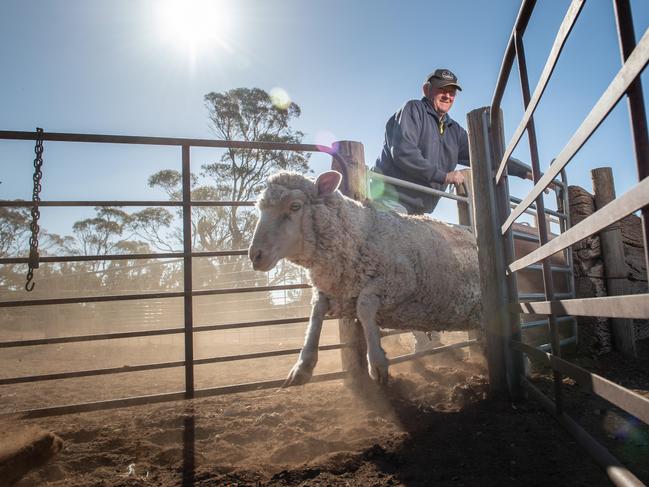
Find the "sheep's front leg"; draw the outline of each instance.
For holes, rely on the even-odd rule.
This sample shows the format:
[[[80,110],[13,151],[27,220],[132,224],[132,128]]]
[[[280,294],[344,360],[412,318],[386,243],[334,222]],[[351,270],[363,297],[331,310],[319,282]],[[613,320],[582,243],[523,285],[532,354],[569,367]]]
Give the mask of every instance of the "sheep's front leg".
[[[362,325],[367,347],[367,357],[369,374],[371,378],[381,384],[386,384],[388,379],[388,361],[384,351],[381,347],[379,329],[376,323],[376,315],[380,305],[380,301],[377,295],[370,292],[363,291],[359,296],[357,303],[357,316]]]
[[[282,387],[304,384],[310,380],[318,358],[318,346],[324,317],[329,309],[329,300],[323,293],[319,292],[313,305],[304,345],[300,353],[298,360],[291,370],[287,378]]]

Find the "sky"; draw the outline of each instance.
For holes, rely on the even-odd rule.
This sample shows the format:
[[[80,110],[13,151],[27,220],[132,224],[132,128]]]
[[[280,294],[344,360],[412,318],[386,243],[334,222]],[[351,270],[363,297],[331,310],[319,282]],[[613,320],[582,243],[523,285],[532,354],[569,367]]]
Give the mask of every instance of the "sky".
[[[203,95],[240,87],[284,90],[303,111],[292,127],[304,133],[303,143],[329,144],[335,140],[355,140],[364,144],[366,164],[371,167],[381,150],[386,120],[407,100],[421,97],[421,82],[437,67],[450,68],[458,77],[462,88],[450,115],[466,127],[466,112],[490,104],[504,52],[520,5],[519,0],[391,1],[383,0],[225,0],[205,2],[198,18],[177,10],[165,15],[165,0],[0,0],[0,130],[34,131],[37,126],[51,132],[211,138]],[[589,0],[584,7],[535,116],[543,169],[561,151],[621,67],[612,3],[608,0]],[[180,149],[46,142],[42,199],[161,199],[165,196],[146,185],[148,175],[164,168],[179,168]],[[637,181],[626,103],[621,101],[567,169],[569,182],[591,189],[590,168],[612,165],[619,196]],[[566,0],[539,1],[524,37],[532,92],[542,71],[558,29],[570,3]],[[0,141],[0,199],[31,198],[33,142]],[[524,112],[515,65],[503,102],[506,138],[510,138]],[[43,208],[41,226],[54,233],[70,233],[72,223],[93,210]],[[637,40],[649,28],[649,1],[631,0]],[[192,150],[193,169],[215,158],[215,151]],[[329,167],[330,158],[314,154],[310,163],[315,175]],[[451,203],[439,206],[434,216],[452,220],[456,211]],[[531,161],[525,135],[514,155],[524,161]],[[511,178],[513,193],[523,195],[532,185]],[[646,72],[641,78],[646,96],[649,89]]]

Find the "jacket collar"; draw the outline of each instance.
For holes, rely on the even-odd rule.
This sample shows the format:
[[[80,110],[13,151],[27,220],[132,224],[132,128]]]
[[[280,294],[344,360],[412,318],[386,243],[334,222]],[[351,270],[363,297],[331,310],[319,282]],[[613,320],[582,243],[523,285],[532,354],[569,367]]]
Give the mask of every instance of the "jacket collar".
[[[421,100],[426,108],[427,112],[433,116],[439,125],[440,120],[440,116],[433,107],[432,104],[428,98],[424,96]],[[449,114],[447,113],[444,118],[444,122],[447,127],[455,123],[455,121],[451,118]]]

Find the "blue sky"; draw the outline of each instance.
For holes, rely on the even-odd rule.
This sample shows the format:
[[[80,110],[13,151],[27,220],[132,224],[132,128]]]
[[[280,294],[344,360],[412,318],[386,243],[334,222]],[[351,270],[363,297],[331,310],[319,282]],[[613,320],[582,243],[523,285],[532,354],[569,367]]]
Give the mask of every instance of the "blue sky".
[[[215,28],[192,54],[182,36],[170,34],[174,26],[161,23],[158,12],[163,1],[125,0],[0,0],[0,130],[33,130],[38,125],[51,132],[91,133],[211,138],[202,95],[239,87],[282,88],[302,107],[302,116],[293,126],[305,133],[304,143],[320,143],[338,139],[357,140],[364,144],[367,164],[371,166],[380,151],[385,122],[406,100],[420,97],[422,80],[436,67],[448,67],[455,72],[464,88],[450,114],[466,126],[466,112],[490,103],[503,53],[520,4],[519,0],[402,1],[370,0],[355,1],[237,0],[216,2],[223,14],[214,19]],[[612,8],[609,0],[590,0],[585,6],[535,117],[544,167],[559,153],[621,66]],[[179,149],[46,143],[43,199],[143,199],[163,197],[146,186],[146,177],[161,168],[178,167]],[[590,168],[612,164],[619,195],[637,181],[625,103],[621,102],[569,168],[570,182],[590,188]],[[525,36],[532,89],[536,85],[569,0],[539,1]],[[30,198],[33,143],[0,141],[0,198]],[[511,135],[524,112],[515,70],[503,103],[507,135]],[[42,226],[55,232],[67,234],[72,223],[91,210],[47,209],[43,211]],[[632,0],[637,40],[649,26],[649,1]],[[312,166],[317,173],[329,166],[328,158],[313,155]],[[514,155],[525,161],[530,161],[525,136]],[[214,157],[214,153],[194,151],[195,165]],[[434,215],[442,218],[456,211],[443,205]],[[511,185],[520,194],[531,186],[517,182]],[[642,77],[645,94],[649,91],[646,72]]]

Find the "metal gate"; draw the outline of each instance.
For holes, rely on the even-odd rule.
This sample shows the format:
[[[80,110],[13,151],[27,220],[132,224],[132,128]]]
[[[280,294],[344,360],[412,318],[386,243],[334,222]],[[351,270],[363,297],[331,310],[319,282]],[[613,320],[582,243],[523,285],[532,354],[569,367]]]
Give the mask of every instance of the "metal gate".
[[[195,258],[247,255],[247,250],[213,251],[195,251],[192,247],[192,207],[208,206],[255,206],[253,201],[230,201],[192,200],[190,182],[190,148],[195,147],[226,148],[289,151],[323,152],[331,155],[343,173],[347,168],[341,157],[331,148],[316,145],[151,137],[54,133],[39,134],[34,132],[0,131],[0,140],[35,140],[85,143],[134,144],[148,146],[180,147],[182,160],[182,200],[176,201],[115,200],[111,201],[0,201],[0,208],[85,207],[109,207],[122,206],[145,207],[182,207],[182,234],[184,247],[182,252],[58,256],[48,255],[37,258],[35,264],[48,263],[157,259],[180,259],[183,265],[183,291],[122,293],[114,295],[67,297],[40,299],[17,299],[0,301],[0,309],[85,303],[124,302],[139,300],[158,302],[179,298],[183,300],[184,323],[182,327],[87,334],[58,337],[0,341],[0,351],[19,347],[50,346],[63,344],[145,337],[181,336],[184,343],[184,360],[150,363],[45,374],[0,378],[0,386],[85,377],[175,368],[184,368],[185,387],[183,391],[57,406],[11,412],[7,414],[21,413],[22,417],[37,417],[201,397],[279,387],[283,384],[283,379],[252,382],[200,389],[195,388],[194,366],[242,360],[299,354],[300,348],[289,348],[252,353],[195,359],[194,354],[194,334],[219,330],[246,329],[308,322],[308,317],[294,317],[194,326],[194,297],[277,291],[311,288],[309,284],[299,283],[286,285],[245,287],[220,289],[194,289],[192,283],[192,263]],[[313,376],[312,382],[338,379],[346,376],[345,370]],[[0,257],[0,265],[29,264],[31,258],[23,257]],[[338,343],[319,347],[321,351],[342,349],[346,345]],[[34,278],[38,282],[38,270]]]
[[[574,316],[596,316],[614,318],[649,319],[649,294],[579,299],[567,299],[556,292],[550,257],[637,211],[642,213],[646,262],[649,216],[649,146],[642,91],[639,77],[649,60],[649,31],[645,32],[636,46],[629,1],[613,0],[623,60],[622,67],[580,126],[543,174],[541,170],[533,116],[566,41],[586,1],[573,0],[568,8],[534,92],[530,91],[523,40],[523,36],[536,2],[532,0],[524,0],[507,46],[491,106],[472,111],[467,117],[474,182],[477,235],[482,276],[491,276],[490,286],[483,286],[483,304],[486,316],[489,371],[491,387],[496,391],[508,391],[515,397],[525,391],[540,401],[594,458],[604,467],[611,480],[618,485],[644,485],[564,411],[562,397],[563,377],[569,377],[590,391],[649,425],[649,399],[575,365],[562,357],[558,322]],[[626,193],[571,228],[565,228],[556,238],[549,240],[545,218],[538,218],[538,239],[540,247],[521,258],[514,258],[512,223],[534,205],[538,215],[545,214],[543,192],[562,174],[566,166],[624,95],[628,98],[639,183]],[[534,183],[534,188],[511,210],[506,168],[508,159],[526,131],[528,136]],[[500,104],[515,58],[517,62],[525,112],[510,141],[505,144],[502,114]],[[521,341],[520,315],[547,315],[550,340],[550,354]],[[521,301],[517,291],[517,273],[541,262],[545,292],[542,301]],[[553,371],[554,399],[550,399],[528,380],[523,365],[523,354],[548,365]]]

